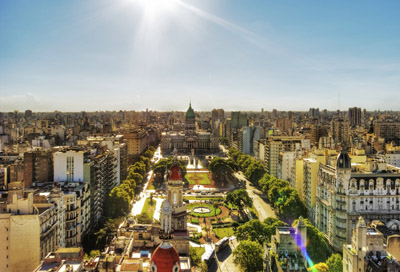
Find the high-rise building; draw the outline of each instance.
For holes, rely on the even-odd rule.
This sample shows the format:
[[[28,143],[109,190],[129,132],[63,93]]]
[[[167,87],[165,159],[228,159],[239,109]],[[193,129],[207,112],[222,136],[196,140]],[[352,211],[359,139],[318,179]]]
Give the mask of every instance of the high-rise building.
[[[348,109],[348,118],[350,125],[350,126],[355,127],[361,125],[361,108],[353,107]]]
[[[242,133],[242,152],[245,154],[254,155],[254,150],[255,142],[261,139],[261,128],[259,127],[244,127]]]
[[[33,182],[53,182],[53,156],[51,151],[30,151],[24,153],[24,181],[25,187],[31,186]]]
[[[259,156],[259,160],[264,163],[268,173],[276,177],[278,176],[278,171],[279,157],[282,151],[292,151],[304,149],[309,149],[310,141],[301,136],[271,136],[267,138],[259,140],[259,150],[258,152]]]
[[[128,147],[128,162],[131,163],[133,162],[135,158],[136,158],[145,152],[148,147],[148,141],[147,132],[142,130],[136,130],[138,131],[134,131],[127,133],[123,133],[123,136],[126,143]]]
[[[375,121],[373,126],[374,128],[374,134],[377,136],[385,139],[385,142],[395,141],[398,142],[400,141],[400,122],[398,121]]]
[[[346,145],[349,143],[349,136],[350,138],[349,129],[349,122],[343,119],[336,119],[331,122],[331,134],[334,140],[337,145],[339,144]]]
[[[237,112],[231,112],[231,126],[232,130],[236,130],[248,125],[248,120],[247,113]]]

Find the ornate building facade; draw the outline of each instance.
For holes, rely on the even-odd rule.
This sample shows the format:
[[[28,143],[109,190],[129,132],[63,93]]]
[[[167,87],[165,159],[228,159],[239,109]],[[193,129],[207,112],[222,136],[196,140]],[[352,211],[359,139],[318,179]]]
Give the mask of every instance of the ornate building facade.
[[[359,217],[362,216],[366,222],[374,220],[379,220],[386,223],[392,219],[400,219],[400,175],[399,168],[388,169],[386,163],[371,162],[372,166],[362,171],[355,169],[352,170],[351,160],[347,152],[342,151],[337,158],[336,168],[326,165],[320,165],[318,175],[316,205],[315,224],[327,237],[329,242],[335,250],[341,251],[344,244],[351,242],[352,229],[355,228]]]
[[[212,153],[218,151],[219,147],[218,137],[209,132],[198,132],[196,129],[196,124],[195,113],[190,104],[185,116],[185,131],[180,132],[174,131],[166,132],[162,134],[161,143],[161,149],[163,153],[170,153],[176,148],[179,153],[189,153],[193,150],[197,153]]]

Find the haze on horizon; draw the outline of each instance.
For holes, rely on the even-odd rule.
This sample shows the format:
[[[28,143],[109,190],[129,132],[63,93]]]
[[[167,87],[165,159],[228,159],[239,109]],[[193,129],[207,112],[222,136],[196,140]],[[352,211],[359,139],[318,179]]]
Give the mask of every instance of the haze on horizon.
[[[114,0],[12,1],[0,1],[0,111],[24,110],[49,111],[143,110],[147,108],[161,111],[186,109],[190,100],[197,111],[221,108],[232,110],[306,110],[311,107],[332,110],[338,109],[338,97],[340,93],[340,110],[355,106],[369,110],[399,110],[400,92],[400,2],[395,0],[380,2],[369,0],[323,2],[319,1],[260,1],[222,0]]]

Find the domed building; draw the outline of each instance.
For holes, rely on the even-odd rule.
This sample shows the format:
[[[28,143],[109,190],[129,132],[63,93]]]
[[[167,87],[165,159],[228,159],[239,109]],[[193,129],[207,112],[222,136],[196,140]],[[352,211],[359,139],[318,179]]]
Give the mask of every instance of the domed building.
[[[196,120],[195,113],[190,103],[185,115],[185,131],[169,131],[162,134],[161,143],[161,149],[163,153],[171,154],[175,148],[180,153],[190,154],[193,150],[197,153],[212,153],[218,151],[219,147],[218,137],[208,132],[201,131],[197,131],[196,126]]]
[[[172,245],[172,244],[167,241],[163,241],[157,248],[154,252],[151,259],[151,272],[179,272],[181,271],[180,266],[180,260],[179,255],[177,251]]]
[[[160,238],[162,242],[153,253],[151,260],[151,272],[181,272],[181,266],[179,254],[189,256],[189,234],[187,228],[187,216],[186,205],[183,201],[183,191],[182,170],[177,162],[175,157],[174,162],[168,172],[167,191],[167,198],[163,203],[161,209],[161,217],[160,222],[161,226],[160,233]]]

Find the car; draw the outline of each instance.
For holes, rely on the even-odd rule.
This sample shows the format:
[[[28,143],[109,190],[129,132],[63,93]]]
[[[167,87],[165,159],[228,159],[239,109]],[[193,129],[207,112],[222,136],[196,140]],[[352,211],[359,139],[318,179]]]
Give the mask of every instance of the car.
[[[202,190],[201,195],[206,195],[206,193],[207,192],[203,191]]]

